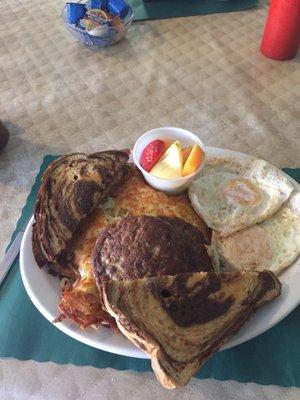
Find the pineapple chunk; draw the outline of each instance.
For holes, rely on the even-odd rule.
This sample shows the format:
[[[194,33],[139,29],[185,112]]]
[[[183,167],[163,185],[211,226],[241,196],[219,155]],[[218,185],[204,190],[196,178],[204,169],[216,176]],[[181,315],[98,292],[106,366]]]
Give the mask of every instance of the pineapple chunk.
[[[175,141],[167,150],[161,158],[150,171],[151,174],[159,178],[169,179],[173,179],[177,178],[182,177],[183,160],[182,153],[181,145],[179,141]]]
[[[201,149],[199,145],[195,144],[192,149],[187,159],[184,164],[182,175],[185,176],[189,175],[193,173],[198,169],[202,162],[204,157],[204,153],[202,149]]]

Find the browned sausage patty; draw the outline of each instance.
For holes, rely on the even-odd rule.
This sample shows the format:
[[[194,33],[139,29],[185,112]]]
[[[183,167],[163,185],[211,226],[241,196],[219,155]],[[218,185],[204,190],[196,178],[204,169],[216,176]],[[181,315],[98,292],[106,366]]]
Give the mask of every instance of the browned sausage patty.
[[[109,226],[101,232],[93,251],[93,268],[98,287],[101,283],[102,278],[106,277],[117,280],[130,280],[159,275],[173,275],[179,273],[207,270],[212,269],[211,262],[206,252],[203,236],[199,230],[190,224],[178,218],[166,217],[139,216],[141,217],[126,217]]]
[[[213,270],[212,263],[210,257],[209,257],[204,243],[206,243],[205,239],[201,231],[193,225],[180,218],[174,217],[170,217],[160,216],[159,218],[168,223],[173,227],[180,236],[183,243],[186,257],[188,261],[189,268],[188,272],[201,271],[209,271]]]

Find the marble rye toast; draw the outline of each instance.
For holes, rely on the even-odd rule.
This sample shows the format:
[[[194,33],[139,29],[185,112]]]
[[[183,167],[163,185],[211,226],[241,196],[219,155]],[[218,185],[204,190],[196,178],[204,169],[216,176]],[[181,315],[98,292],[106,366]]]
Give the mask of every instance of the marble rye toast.
[[[150,356],[153,369],[158,379],[163,386],[169,389],[177,388],[186,385],[190,379],[215,352],[228,341],[230,337],[240,329],[257,308],[277,297],[281,291],[281,284],[272,272],[268,271],[256,272],[252,270],[242,272],[230,272],[218,275],[213,272],[200,272],[179,274],[174,276],[163,276],[127,281],[106,280],[102,286],[102,294],[106,310],[114,317],[121,332],[138,347]]]
[[[76,153],[60,157],[52,162],[44,173],[39,191],[34,215],[35,219],[32,236],[32,246],[37,265],[42,266],[46,263],[55,261],[60,254],[64,251],[68,242],[79,225],[89,213],[97,207],[105,197],[112,194],[124,174],[128,169],[127,161],[129,156],[129,151],[117,151],[111,150],[90,154]]]

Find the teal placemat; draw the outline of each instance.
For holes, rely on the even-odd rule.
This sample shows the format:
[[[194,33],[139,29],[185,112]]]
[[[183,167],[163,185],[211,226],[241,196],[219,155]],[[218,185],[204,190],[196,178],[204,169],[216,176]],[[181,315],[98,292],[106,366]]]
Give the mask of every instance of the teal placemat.
[[[254,7],[258,4],[258,0],[156,0],[149,2],[143,2],[143,0],[128,0],[135,12],[134,17],[135,20],[157,19],[183,17],[204,14],[221,13],[225,12],[242,11]]]
[[[109,367],[122,370],[146,371],[151,370],[149,361],[119,356],[94,349],[78,342],[62,333],[45,319],[32,304],[23,287],[19,270],[19,262],[17,259],[0,289],[0,357],[13,357],[21,360],[52,361],[60,364],[71,363],[77,365],[90,365],[101,368]],[[300,386],[300,347],[299,343],[300,331],[300,309],[299,307],[280,323],[267,332],[248,342],[217,354],[205,365],[197,377],[202,378],[210,377],[221,380],[236,380],[242,382],[255,382],[261,384],[274,384],[282,386]],[[42,164],[41,169],[24,208],[13,237],[32,213],[39,185],[41,173],[54,157],[46,156]],[[300,182],[300,169],[286,169],[285,171]]]

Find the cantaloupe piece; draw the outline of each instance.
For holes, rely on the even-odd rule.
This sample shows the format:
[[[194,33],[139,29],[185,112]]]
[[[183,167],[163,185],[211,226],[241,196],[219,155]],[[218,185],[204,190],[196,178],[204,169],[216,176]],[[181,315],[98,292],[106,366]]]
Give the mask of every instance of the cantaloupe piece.
[[[167,150],[164,154],[151,170],[150,173],[158,178],[171,179],[182,177],[183,162],[181,145],[179,141],[175,141]]]
[[[193,147],[194,146],[188,146],[190,147],[183,148],[182,151],[183,159],[183,163],[185,163],[189,155],[190,154]]]
[[[189,175],[193,173],[198,169],[202,162],[204,157],[204,153],[203,151],[198,144],[195,144],[192,149],[187,159],[184,164],[183,170],[182,171],[182,175],[185,176]]]

